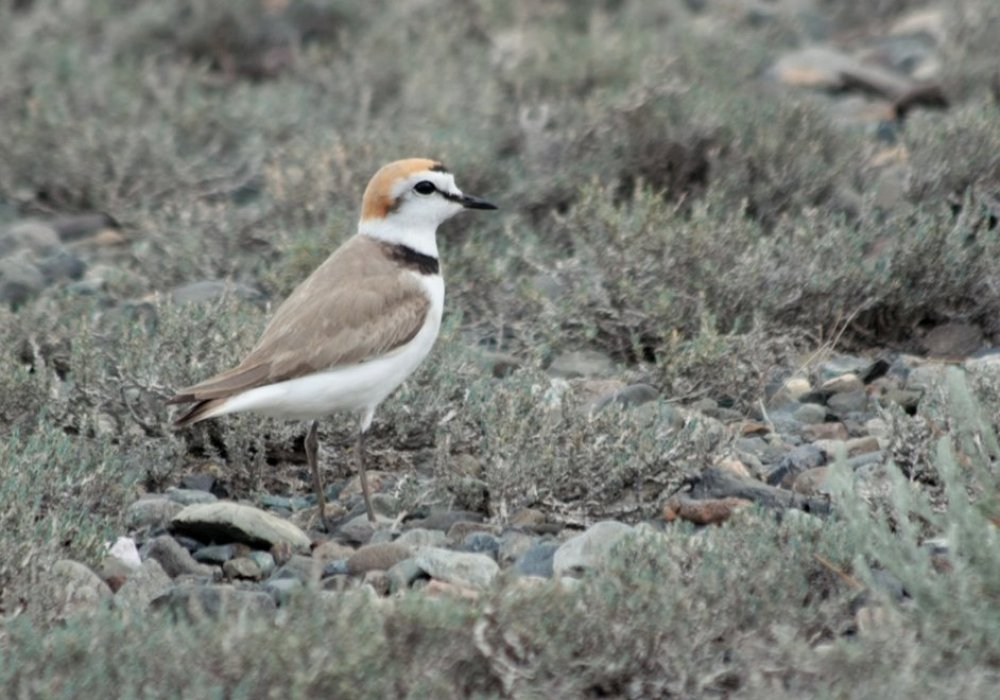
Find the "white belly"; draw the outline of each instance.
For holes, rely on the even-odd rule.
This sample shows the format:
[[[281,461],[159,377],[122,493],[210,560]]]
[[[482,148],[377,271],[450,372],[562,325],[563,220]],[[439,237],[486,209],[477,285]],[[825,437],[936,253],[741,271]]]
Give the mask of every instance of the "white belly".
[[[429,275],[422,279],[431,297],[431,305],[424,325],[412,340],[388,354],[359,364],[347,365],[286,381],[249,390],[231,398],[206,417],[249,411],[272,417],[302,420],[314,420],[339,411],[360,412],[366,425],[376,407],[403,383],[428,355],[439,333],[443,306],[444,288],[442,277]]]

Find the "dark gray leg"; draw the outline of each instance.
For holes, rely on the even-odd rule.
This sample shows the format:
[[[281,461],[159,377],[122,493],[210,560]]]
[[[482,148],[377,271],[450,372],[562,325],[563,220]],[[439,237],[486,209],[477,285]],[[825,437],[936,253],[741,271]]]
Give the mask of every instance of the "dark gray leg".
[[[356,452],[357,466],[366,510],[369,521],[373,523],[376,522],[375,515],[371,500],[370,491],[365,470],[364,447],[364,436],[365,432],[362,428],[358,433],[356,447]]]
[[[304,444],[308,463],[312,473],[314,492],[315,490],[322,528],[328,532],[332,532],[326,519],[326,501],[321,477],[319,469],[317,456],[318,450],[318,421],[313,421],[307,433]]]

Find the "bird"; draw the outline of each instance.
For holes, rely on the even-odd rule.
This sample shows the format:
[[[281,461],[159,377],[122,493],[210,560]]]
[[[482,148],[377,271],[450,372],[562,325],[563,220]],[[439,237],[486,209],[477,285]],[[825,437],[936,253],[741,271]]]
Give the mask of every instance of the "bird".
[[[255,345],[238,365],[177,392],[167,403],[187,406],[173,421],[176,429],[231,413],[250,412],[276,418],[309,422],[304,444],[323,527],[328,530],[325,495],[317,458],[319,421],[334,413],[351,412],[358,418],[355,454],[367,518],[376,521],[365,470],[364,439],[377,409],[427,357],[440,332],[445,292],[436,239],[437,226],[465,210],[496,210],[496,205],[460,191],[453,175],[439,160],[409,157],[383,166],[373,175],[364,192],[358,230],[292,291],[276,310]]]

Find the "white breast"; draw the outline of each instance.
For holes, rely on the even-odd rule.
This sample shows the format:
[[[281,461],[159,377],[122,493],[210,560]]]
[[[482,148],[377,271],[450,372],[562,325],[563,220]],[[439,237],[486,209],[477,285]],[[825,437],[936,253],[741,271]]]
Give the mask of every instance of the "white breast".
[[[362,429],[366,429],[376,407],[400,386],[428,355],[439,333],[444,301],[444,283],[441,275],[417,275],[430,299],[431,305],[423,326],[412,340],[387,354],[362,363],[348,365],[247,391],[228,400],[207,418],[236,412],[250,411],[278,418],[304,420],[318,419],[339,411],[356,412],[362,416]]]

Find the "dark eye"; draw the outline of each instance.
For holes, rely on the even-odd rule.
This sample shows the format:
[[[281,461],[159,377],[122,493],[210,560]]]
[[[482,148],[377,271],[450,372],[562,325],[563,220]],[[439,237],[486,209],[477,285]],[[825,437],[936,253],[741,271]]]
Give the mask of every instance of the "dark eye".
[[[435,186],[432,182],[428,181],[420,181],[414,186],[414,190],[418,193],[422,195],[428,195],[432,193],[436,190]]]

